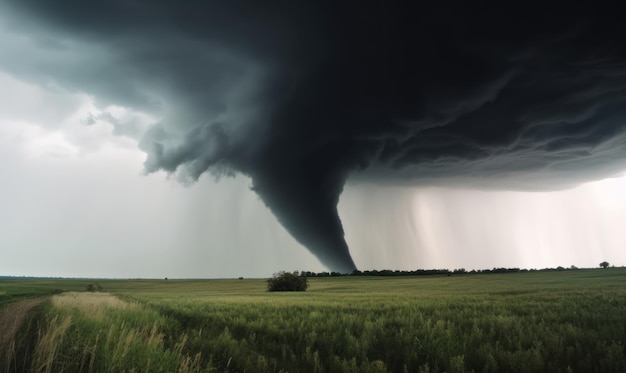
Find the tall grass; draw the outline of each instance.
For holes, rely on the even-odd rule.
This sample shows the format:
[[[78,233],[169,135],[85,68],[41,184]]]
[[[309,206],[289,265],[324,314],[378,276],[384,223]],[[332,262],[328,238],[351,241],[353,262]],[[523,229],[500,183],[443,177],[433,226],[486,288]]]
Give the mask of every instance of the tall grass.
[[[266,293],[264,280],[162,281],[100,281],[101,285],[111,293],[66,293],[54,296],[48,305],[24,327],[23,334],[34,336],[30,344],[24,339],[16,341],[17,355],[26,354],[31,357],[25,371],[103,372],[126,371],[200,372],[204,371],[263,372],[626,372],[626,341],[626,269],[609,270],[403,278],[316,278],[310,280],[310,289],[303,293]]]
[[[180,334],[180,338],[169,346],[165,344],[165,330],[170,328],[168,320],[155,311],[146,309],[137,303],[124,302],[110,294],[100,293],[68,293],[54,296],[45,310],[45,315],[36,326],[30,325],[25,332],[37,335],[31,352],[23,344],[22,349],[29,352],[30,360],[23,362],[18,371],[39,372],[114,372],[133,371],[156,372],[192,372],[209,371],[210,365],[200,366],[200,354],[188,355],[182,352],[188,339],[184,333]]]
[[[214,363],[221,368],[228,362],[231,370],[251,372],[273,372],[281,370],[295,372],[471,372],[569,372],[626,372],[624,349],[626,342],[626,306],[625,271],[616,276],[610,273],[581,271],[576,273],[522,274],[390,279],[373,278],[311,279],[311,290],[300,294],[278,294],[249,291],[241,292],[227,290],[236,283],[207,283],[204,290],[172,292],[168,291],[125,293],[178,322],[177,330],[184,330],[189,339],[189,351],[211,351]]]

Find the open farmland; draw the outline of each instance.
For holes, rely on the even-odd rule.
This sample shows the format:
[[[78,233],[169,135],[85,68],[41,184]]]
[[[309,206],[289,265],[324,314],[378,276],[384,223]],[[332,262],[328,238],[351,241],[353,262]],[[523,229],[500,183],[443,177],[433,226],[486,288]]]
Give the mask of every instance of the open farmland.
[[[27,371],[48,372],[197,371],[260,372],[553,372],[626,372],[626,268],[611,268],[604,270],[578,270],[449,276],[312,278],[309,291],[296,293],[268,293],[263,279],[228,280],[97,280],[65,280],[0,279],[0,306],[4,309],[34,298],[45,301],[28,311],[16,334],[0,351],[2,372]],[[102,288],[97,292],[85,292],[89,284]]]

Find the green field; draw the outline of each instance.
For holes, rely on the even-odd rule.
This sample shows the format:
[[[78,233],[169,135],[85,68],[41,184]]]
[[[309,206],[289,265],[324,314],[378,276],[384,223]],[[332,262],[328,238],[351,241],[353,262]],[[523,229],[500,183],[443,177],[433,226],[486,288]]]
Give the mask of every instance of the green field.
[[[120,372],[124,371],[155,372],[473,372],[626,372],[626,268],[441,276],[394,277],[338,277],[310,279],[309,291],[294,293],[268,293],[264,280],[98,280],[99,292],[84,291],[94,280],[52,280],[0,279],[0,307],[15,307],[21,300],[45,297],[45,301],[29,311],[14,338],[0,350],[1,372]]]

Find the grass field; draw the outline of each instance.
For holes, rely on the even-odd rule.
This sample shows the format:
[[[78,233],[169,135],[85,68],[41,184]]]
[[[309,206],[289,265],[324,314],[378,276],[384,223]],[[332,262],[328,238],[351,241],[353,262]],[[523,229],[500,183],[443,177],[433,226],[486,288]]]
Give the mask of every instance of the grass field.
[[[626,372],[626,268],[610,268],[605,270],[577,270],[469,275],[401,277],[339,277],[310,279],[309,291],[296,293],[267,293],[265,280],[98,280],[100,292],[85,292],[92,280],[52,280],[0,279],[0,307],[8,307],[28,298],[45,297],[46,301],[29,311],[14,339],[2,346],[0,372],[119,372],[123,371],[164,372],[519,372]]]

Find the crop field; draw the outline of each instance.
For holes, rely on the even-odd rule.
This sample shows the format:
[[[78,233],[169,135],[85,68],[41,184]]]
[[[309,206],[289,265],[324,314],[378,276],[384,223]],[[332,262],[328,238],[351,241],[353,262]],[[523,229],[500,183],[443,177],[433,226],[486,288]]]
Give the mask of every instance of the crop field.
[[[310,278],[307,292],[267,292],[264,279],[223,280],[118,280],[0,279],[0,368],[0,372],[520,372],[626,372],[626,268],[603,269],[440,276],[391,277],[344,277]]]

